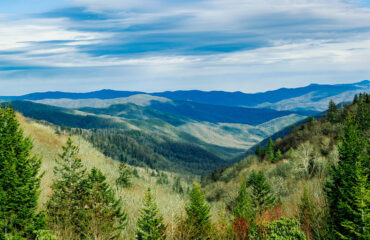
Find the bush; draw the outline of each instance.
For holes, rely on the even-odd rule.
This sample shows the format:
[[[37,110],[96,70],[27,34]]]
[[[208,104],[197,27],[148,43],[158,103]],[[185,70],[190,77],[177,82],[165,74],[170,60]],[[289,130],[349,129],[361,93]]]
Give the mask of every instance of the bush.
[[[292,219],[284,218],[280,218],[280,219],[273,222],[269,223],[266,230],[266,234],[264,238],[266,240],[306,240],[306,238],[305,234],[300,231],[299,228],[299,224],[296,220]]]

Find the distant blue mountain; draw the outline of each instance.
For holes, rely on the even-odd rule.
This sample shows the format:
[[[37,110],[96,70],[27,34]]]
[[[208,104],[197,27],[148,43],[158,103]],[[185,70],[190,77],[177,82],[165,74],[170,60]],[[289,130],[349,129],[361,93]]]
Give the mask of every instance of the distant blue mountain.
[[[365,89],[370,87],[370,81],[366,80],[361,82],[349,84],[326,85],[314,84],[305,87],[295,88],[282,88],[277,90],[258,93],[229,92],[219,91],[201,91],[197,90],[181,91],[172,91],[153,93],[149,93],[134,91],[125,91],[103,90],[85,93],[50,92],[34,93],[21,96],[0,97],[0,99],[7,100],[31,100],[54,99],[68,98],[71,99],[86,99],[90,98],[107,99],[112,99],[116,98],[127,97],[138,94],[148,94],[148,95],[164,97],[173,100],[189,101],[206,104],[229,106],[246,106],[253,107],[263,103],[275,103],[286,99],[295,98],[313,92],[319,93],[317,98],[313,101],[318,101],[323,98],[337,95],[345,92]]]

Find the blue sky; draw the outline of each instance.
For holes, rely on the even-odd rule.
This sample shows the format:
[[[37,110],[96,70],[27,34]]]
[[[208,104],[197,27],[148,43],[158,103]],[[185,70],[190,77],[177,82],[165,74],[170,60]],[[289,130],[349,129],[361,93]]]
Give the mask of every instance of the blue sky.
[[[370,1],[362,0],[173,0],[2,0],[0,4],[0,95],[15,95],[38,91],[56,90],[82,92],[106,88],[124,90],[157,91],[186,89],[216,90],[254,92],[286,87],[303,86],[312,83],[346,83],[370,79]]]

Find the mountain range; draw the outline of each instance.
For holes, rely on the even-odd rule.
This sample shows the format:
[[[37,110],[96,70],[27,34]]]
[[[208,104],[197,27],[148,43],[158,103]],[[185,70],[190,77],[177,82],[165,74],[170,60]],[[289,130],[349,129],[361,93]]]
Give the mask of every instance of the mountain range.
[[[0,98],[6,101],[11,101],[12,107],[27,117],[48,122],[60,126],[66,127],[75,133],[77,129],[81,129],[80,133],[104,152],[105,149],[117,149],[113,151],[105,151],[108,156],[118,160],[126,159],[130,164],[168,170],[199,174],[204,174],[226,165],[230,165],[259,143],[264,142],[271,136],[282,136],[289,133],[290,126],[303,120],[309,116],[318,114],[326,110],[330,99],[334,100],[338,103],[350,101],[356,93],[369,92],[370,88],[370,81],[363,81],[358,83],[333,85],[323,85],[313,84],[306,87],[289,89],[285,88],[262,93],[248,94],[240,92],[202,91],[183,91],[152,93],[106,90],[86,93],[74,93],[56,92],[34,93],[21,96],[5,97]]]

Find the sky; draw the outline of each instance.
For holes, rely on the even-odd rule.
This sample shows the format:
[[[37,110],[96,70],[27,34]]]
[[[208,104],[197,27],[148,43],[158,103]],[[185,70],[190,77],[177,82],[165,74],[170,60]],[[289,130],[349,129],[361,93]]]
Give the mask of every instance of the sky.
[[[370,78],[370,0],[144,0],[0,0],[0,96],[13,95],[44,91],[57,91],[84,92],[102,89],[133,90],[152,92],[189,89],[258,92],[280,88],[305,86],[311,83],[330,84],[357,82]]]

